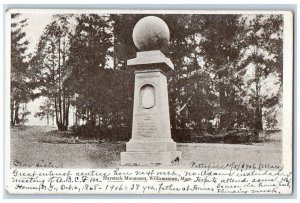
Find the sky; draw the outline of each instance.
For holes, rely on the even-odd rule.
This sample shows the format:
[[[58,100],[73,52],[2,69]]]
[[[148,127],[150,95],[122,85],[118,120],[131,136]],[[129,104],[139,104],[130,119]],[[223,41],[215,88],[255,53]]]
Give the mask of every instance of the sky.
[[[33,13],[22,13],[22,17],[24,18],[28,18],[27,23],[28,21],[28,24],[24,29],[27,35],[27,37],[30,43],[28,47],[28,51],[29,53],[34,51],[41,35],[46,25],[50,23],[52,16],[52,14],[48,13],[37,13],[31,12]]]

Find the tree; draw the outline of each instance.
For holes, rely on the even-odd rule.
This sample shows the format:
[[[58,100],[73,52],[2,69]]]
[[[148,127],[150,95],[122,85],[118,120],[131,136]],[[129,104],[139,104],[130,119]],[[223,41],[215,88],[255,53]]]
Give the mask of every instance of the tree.
[[[203,32],[201,33],[204,39],[201,46],[201,54],[203,54],[205,66],[209,68],[216,85],[215,87],[218,93],[218,105],[216,110],[217,114],[220,114],[220,128],[225,130],[233,127],[235,122],[237,113],[236,114],[234,106],[236,103],[236,88],[234,74],[239,54],[239,47],[235,40],[240,28],[241,24],[238,24],[239,15],[207,15],[205,19]]]
[[[36,53],[31,60],[31,65],[35,74],[34,81],[39,84],[40,95],[48,98],[48,100],[54,108],[56,123],[59,130],[67,130],[69,123],[69,112],[72,96],[71,92],[69,90],[67,79],[69,77],[71,70],[67,63],[69,59],[69,50],[70,38],[73,25],[69,22],[72,22],[73,15],[54,15],[51,23],[45,28],[44,32],[39,41]],[[42,105],[40,109],[44,109]],[[44,114],[48,115],[45,111]]]
[[[28,73],[29,69],[27,61],[27,57],[26,52],[28,44],[28,40],[26,38],[26,34],[23,29],[27,26],[27,19],[22,19],[22,16],[18,13],[12,13],[11,16],[11,77],[11,86],[10,109],[10,124],[12,125],[23,124],[26,120],[26,115],[28,115],[27,111],[20,115],[20,105],[26,103],[30,100],[32,93],[30,82],[28,79]]]
[[[82,15],[78,17],[74,35],[71,39],[70,52],[70,59],[68,62],[68,66],[72,67],[72,76],[68,79],[72,92],[76,95],[76,99],[74,102],[74,106],[76,106],[77,116],[91,124],[96,126],[96,119],[100,120],[100,116],[104,123],[106,123],[108,113],[107,111],[109,106],[105,99],[112,98],[110,93],[108,95],[112,83],[110,71],[105,70],[108,66],[108,56],[111,54],[109,50],[112,45],[112,32],[109,25],[110,19],[106,16],[102,16],[92,14],[88,15]]]
[[[46,118],[47,125],[51,124],[50,123],[50,118],[52,121],[52,125],[54,125],[55,111],[53,103],[55,102],[51,101],[48,97],[39,108],[39,111],[35,113],[34,117],[39,117],[41,120],[45,118]]]
[[[269,112],[274,112],[269,108],[273,108],[274,106],[279,104],[279,100],[282,89],[282,78],[283,54],[282,50],[283,44],[282,40],[283,36],[283,20],[282,15],[252,15],[240,20],[245,22],[244,32],[240,35],[243,46],[241,50],[240,63],[238,67],[239,71],[244,78],[244,98],[247,98],[248,107],[252,112],[253,117],[251,125],[252,129],[259,131],[263,129],[263,116],[267,117]],[[273,86],[268,90],[266,88],[266,84],[263,83],[268,80]],[[267,119],[269,127],[273,125],[269,122],[274,119],[265,118]],[[278,84],[279,84],[277,91],[272,91]],[[264,109],[269,109],[263,113]]]

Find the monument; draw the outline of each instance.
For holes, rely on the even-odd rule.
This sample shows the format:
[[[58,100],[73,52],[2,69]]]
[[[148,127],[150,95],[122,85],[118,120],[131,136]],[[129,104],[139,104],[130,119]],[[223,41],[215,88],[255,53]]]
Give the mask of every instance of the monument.
[[[174,69],[174,66],[170,59],[166,57],[160,50],[167,45],[170,37],[170,33],[167,24],[160,18],[152,16],[148,16],[138,21],[133,30],[133,39],[135,46],[141,51],[136,53],[136,58],[127,61],[127,66],[134,68],[135,72],[134,106],[133,111],[132,136],[131,140],[126,143],[126,152],[121,152],[121,165],[170,165],[175,162],[178,162],[181,158],[181,152],[176,150],[176,143],[172,140],[171,135],[169,109],[168,97],[167,80],[166,72]]]

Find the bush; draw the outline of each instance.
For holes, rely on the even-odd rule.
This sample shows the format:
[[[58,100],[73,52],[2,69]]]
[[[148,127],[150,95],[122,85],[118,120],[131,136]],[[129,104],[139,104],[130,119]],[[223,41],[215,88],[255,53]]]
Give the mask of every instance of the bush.
[[[171,133],[172,139],[176,142],[184,142],[182,143],[190,142],[191,140],[191,136],[192,130],[188,129],[171,129]]]
[[[85,138],[90,139],[88,138],[99,139],[105,139],[113,141],[128,141],[131,137],[131,129],[124,127],[104,128],[98,127],[100,126],[96,126],[89,124],[85,124],[87,125],[75,126],[70,127],[71,130],[74,136],[79,137],[84,139]]]
[[[204,131],[198,131],[191,129],[171,129],[171,134],[172,138],[175,142],[184,143],[228,143],[232,144],[245,143],[255,142],[259,141],[259,133],[245,129],[236,129],[234,130],[216,134],[212,134],[208,132]],[[123,127],[103,128],[89,124],[85,124],[87,125],[75,126],[70,127],[73,136],[78,137],[82,139],[97,139],[102,140],[104,139],[110,141],[129,141],[131,138],[131,128]]]
[[[253,142],[258,140],[258,133],[256,133],[253,131],[252,131],[245,129],[236,129],[225,133],[223,140],[226,143],[238,144],[239,143],[246,143]]]

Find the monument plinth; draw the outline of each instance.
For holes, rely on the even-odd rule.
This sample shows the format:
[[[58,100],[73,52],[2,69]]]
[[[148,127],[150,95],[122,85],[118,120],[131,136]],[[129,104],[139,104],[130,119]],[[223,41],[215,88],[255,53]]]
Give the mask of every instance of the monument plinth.
[[[121,165],[148,165],[155,164],[169,165],[181,159],[181,152],[176,150],[176,144],[171,137],[169,109],[167,83],[167,79],[166,72],[175,68],[170,59],[166,57],[160,50],[150,50],[160,48],[168,42],[169,38],[169,31],[167,25],[159,18],[151,16],[144,18],[137,23],[133,32],[133,38],[135,45],[143,52],[137,52],[136,58],[127,61],[127,65],[135,69],[135,79],[134,102],[133,114],[132,133],[132,137],[130,141],[126,143],[126,152],[121,152]]]

